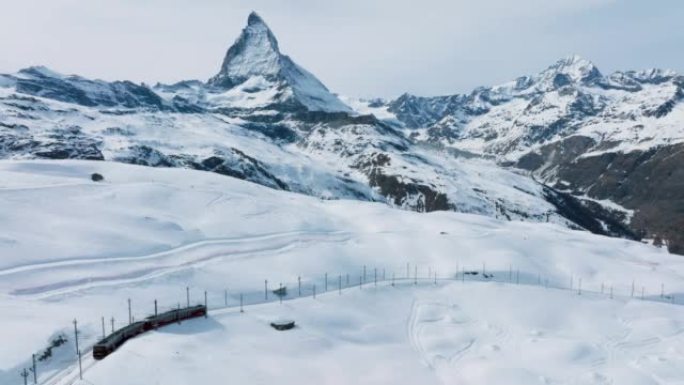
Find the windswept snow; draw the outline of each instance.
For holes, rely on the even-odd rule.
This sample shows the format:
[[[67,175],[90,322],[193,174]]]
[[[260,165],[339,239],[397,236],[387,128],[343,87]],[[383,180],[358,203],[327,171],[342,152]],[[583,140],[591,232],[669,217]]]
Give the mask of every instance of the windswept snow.
[[[177,169],[158,169],[102,162],[72,161],[4,161],[0,163],[0,256],[0,311],[3,315],[0,333],[5,349],[0,350],[0,384],[17,382],[19,370],[59,332],[70,336],[74,317],[79,320],[83,348],[99,339],[101,316],[120,325],[127,319],[126,300],[131,297],[136,320],[150,314],[154,298],[164,310],[185,302],[185,286],[190,286],[192,302],[201,301],[202,291],[207,290],[210,309],[226,305],[237,306],[242,292],[249,303],[262,300],[265,279],[272,288],[283,282],[295,297],[298,276],[302,276],[306,295],[317,284],[319,297],[248,307],[243,315],[235,309],[217,310],[208,317],[160,330],[125,343],[122,349],[100,363],[86,362],[88,384],[213,383],[226,377],[240,383],[303,382],[518,384],[543,383],[675,383],[683,378],[682,331],[684,327],[684,261],[649,245],[574,231],[555,225],[500,221],[479,216],[447,212],[424,214],[395,210],[381,204],[352,201],[328,201],[272,189],[210,173]],[[492,282],[439,281],[437,287],[424,277],[416,287],[405,281],[393,289],[388,277],[405,275],[407,262],[423,277],[434,271],[442,278],[452,277],[464,268],[495,274]],[[44,380],[73,361],[72,340],[39,372]],[[296,330],[279,334],[267,325],[281,315],[297,320]],[[365,265],[369,279],[364,287],[335,292],[339,278],[357,283]],[[69,384],[76,378],[60,372],[49,384]],[[387,276],[376,289],[371,282],[376,268]],[[329,273],[330,293],[322,295],[325,273]],[[89,180],[93,171],[106,178],[100,183]],[[638,293],[630,299],[633,279]],[[544,287],[568,288],[572,279],[574,291]],[[575,293],[580,279],[584,294]],[[668,298],[660,298],[661,283]]]

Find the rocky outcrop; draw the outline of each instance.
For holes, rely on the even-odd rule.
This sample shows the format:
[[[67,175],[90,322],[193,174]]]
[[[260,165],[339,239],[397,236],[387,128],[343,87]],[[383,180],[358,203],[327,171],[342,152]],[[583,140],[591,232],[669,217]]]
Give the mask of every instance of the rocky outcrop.
[[[521,158],[517,166],[533,171],[536,175],[559,188],[579,196],[586,196],[601,200],[609,200],[635,212],[628,222],[629,231],[639,236],[652,239],[660,238],[666,241],[671,252],[684,253],[684,166],[684,143],[657,147],[641,151],[619,152],[605,152],[592,156],[586,154],[596,143],[588,137],[573,137],[543,147],[537,152],[529,154]]]

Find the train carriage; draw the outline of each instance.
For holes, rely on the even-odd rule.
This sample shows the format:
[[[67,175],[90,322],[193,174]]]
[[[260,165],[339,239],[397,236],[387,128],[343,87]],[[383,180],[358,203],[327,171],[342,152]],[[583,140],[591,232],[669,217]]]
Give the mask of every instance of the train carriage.
[[[198,305],[185,308],[171,310],[157,315],[149,317],[143,321],[134,322],[115,331],[95,344],[93,348],[93,357],[97,360],[101,360],[113,352],[129,339],[150,330],[183,320],[205,316],[207,312],[205,305]]]

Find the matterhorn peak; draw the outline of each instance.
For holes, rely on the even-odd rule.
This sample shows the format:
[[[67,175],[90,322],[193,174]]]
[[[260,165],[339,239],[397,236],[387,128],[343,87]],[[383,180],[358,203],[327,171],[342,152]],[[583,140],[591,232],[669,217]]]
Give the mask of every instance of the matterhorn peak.
[[[246,81],[253,76],[262,76],[266,78],[276,77],[280,71],[280,53],[277,40],[262,18],[257,13],[253,12],[249,15],[247,25],[233,45],[228,50],[219,73],[208,81],[210,85],[223,88],[231,88]]]
[[[257,24],[260,24],[266,26],[266,25],[264,21],[258,13],[254,11],[253,11],[249,14],[248,19],[248,24],[249,26]]]
[[[208,85],[220,90],[228,90],[247,82],[259,84],[262,89],[277,89],[281,102],[292,99],[301,106],[312,111],[338,111],[351,112],[350,108],[340,101],[335,95],[331,94],[323,84],[310,73],[293,62],[288,56],[281,54],[276,37],[265,22],[255,11],[248,16],[247,24],[234,44],[228,49],[219,73],[208,81]]]

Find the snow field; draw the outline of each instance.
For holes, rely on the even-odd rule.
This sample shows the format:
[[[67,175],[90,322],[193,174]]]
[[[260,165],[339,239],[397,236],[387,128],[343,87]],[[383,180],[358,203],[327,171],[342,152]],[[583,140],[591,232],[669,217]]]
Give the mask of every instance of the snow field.
[[[323,201],[209,173],[176,169],[155,169],[104,162],[52,161],[0,161],[0,235],[0,313],[4,314],[0,330],[0,383],[21,380],[16,373],[59,332],[71,336],[74,318],[79,320],[82,350],[101,337],[101,316],[119,326],[128,319],[126,299],[131,298],[136,320],[152,313],[155,298],[161,311],[185,302],[185,288],[190,286],[192,303],[201,302],[206,289],[210,307],[223,306],[227,289],[229,306],[238,306],[241,292],[247,304],[263,301],[264,279],[273,290],[282,282],[294,297],[300,275],[307,295],[315,283],[321,291],[326,271],[330,278],[329,291],[336,291],[338,275],[349,273],[353,285],[366,265],[367,281],[372,283],[374,267],[385,271],[386,279],[405,275],[406,263],[423,278],[436,271],[439,278],[453,277],[458,271],[484,269],[498,282],[440,282],[437,289],[424,278],[417,288],[349,289],[343,293],[263,305],[248,309],[249,317],[265,312],[262,321],[293,306],[292,316],[303,326],[292,334],[304,340],[285,347],[272,341],[271,329],[229,316],[233,310],[211,318],[221,326],[199,327],[205,332],[164,330],[137,339],[120,352],[87,370],[87,380],[95,384],[107,384],[115,367],[121,383],[135,383],[139,369],[157,367],[147,380],[167,384],[167,375],[187,380],[183,375],[206,373],[206,383],[222,369],[205,368],[198,361],[202,354],[218,358],[225,377],[242,376],[242,383],[269,383],[278,371],[299,380],[306,373],[324,383],[353,379],[359,373],[371,373],[359,381],[410,383],[427,382],[495,383],[506,376],[501,368],[523,368],[508,375],[520,383],[541,376],[553,383],[593,383],[584,377],[567,377],[578,367],[592,370],[594,364],[570,357],[570,353],[551,354],[550,349],[566,349],[561,342],[565,329],[573,332],[567,337],[588,344],[601,344],[596,327],[607,332],[618,328],[622,319],[639,316],[647,320],[634,338],[617,342],[648,346],[613,361],[611,354],[591,351],[588,356],[609,356],[595,378],[617,379],[640,371],[645,378],[682,378],[677,368],[680,309],[659,298],[661,283],[667,294],[684,299],[683,259],[647,245],[565,229],[557,225],[499,221],[485,217],[447,212],[420,214],[392,209],[384,205],[354,201]],[[516,335],[518,345],[490,342],[507,351],[507,355],[475,355],[472,347],[464,350],[472,337],[495,341],[479,329],[498,320]],[[43,380],[53,374],[51,385],[72,379],[62,368],[75,368],[72,340],[39,369]],[[165,358],[147,351],[161,352],[198,350],[195,358],[167,369]],[[529,357],[549,357],[548,372],[511,353],[516,345],[532,349]],[[526,343],[525,324],[529,330],[550,330],[549,345]],[[542,320],[526,317],[510,320],[501,315],[525,304]],[[540,282],[556,287],[569,287],[571,277],[575,286],[581,277],[584,294],[547,289]],[[461,309],[468,300],[487,307],[491,313],[453,309],[452,297]],[[646,288],[647,302],[629,298],[632,281]],[[314,311],[330,300],[341,313],[323,308],[318,316],[328,321],[309,324]],[[444,319],[464,319],[478,320],[460,328],[442,325]],[[579,310],[569,327],[557,319],[575,307]],[[118,360],[132,360],[126,350],[140,361],[121,373]],[[283,357],[281,349],[299,349],[312,344],[311,351]],[[105,182],[95,183],[88,179],[93,171],[105,175]],[[239,359],[225,358],[234,346],[241,347]],[[142,343],[149,338],[161,339],[157,348]],[[205,335],[215,346],[200,344]],[[270,356],[265,346],[278,346]],[[612,285],[615,299],[606,298]],[[586,293],[599,291],[604,283],[604,295]]]
[[[328,384],[360,383],[435,384],[592,384],[609,383],[642,384],[681,383],[684,365],[682,353],[684,311],[682,307],[643,301],[580,296],[562,291],[526,286],[508,286],[496,283],[472,282],[466,284],[438,282],[437,287],[428,284],[369,287],[365,289],[319,295],[315,301],[309,298],[249,307],[243,315],[234,309],[213,312],[209,319],[199,319],[172,326],[129,341],[121,350],[93,367],[86,375],[87,384],[208,384],[222,378],[241,383],[297,383],[308,382]],[[277,332],[268,326],[269,322],[282,316],[295,319],[299,325],[292,332]]]

